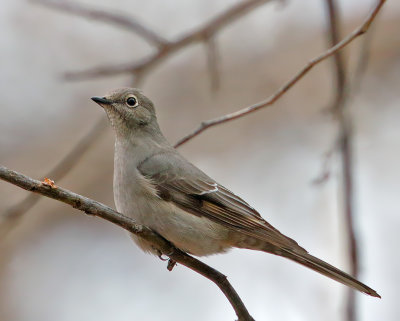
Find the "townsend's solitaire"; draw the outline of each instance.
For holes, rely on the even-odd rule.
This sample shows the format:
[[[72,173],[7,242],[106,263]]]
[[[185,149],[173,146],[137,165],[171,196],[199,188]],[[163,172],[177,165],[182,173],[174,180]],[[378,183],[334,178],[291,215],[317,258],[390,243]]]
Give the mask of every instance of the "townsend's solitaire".
[[[311,255],[295,241],[281,233],[261,217],[259,213],[243,200],[221,185],[216,182],[180,155],[161,133],[153,104],[139,89],[121,88],[103,97],[95,97],[91,99],[103,107],[115,132],[114,181],[114,198],[118,211],[132,218],[137,222],[147,226],[174,244],[178,248],[193,255],[201,256],[224,252],[233,247],[263,251],[288,258],[346,285],[372,296],[379,297],[377,292],[335,267]],[[143,250],[157,254],[150,244],[137,236],[132,237]]]

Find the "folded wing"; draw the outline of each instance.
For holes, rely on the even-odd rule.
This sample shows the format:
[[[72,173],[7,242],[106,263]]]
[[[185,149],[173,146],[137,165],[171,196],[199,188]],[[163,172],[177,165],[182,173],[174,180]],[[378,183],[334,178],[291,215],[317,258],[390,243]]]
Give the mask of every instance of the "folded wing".
[[[258,212],[242,199],[223,186],[217,183],[200,170],[179,155],[172,152],[166,152],[164,153],[159,153],[148,158],[138,166],[138,170],[153,183],[160,197],[167,201],[173,202],[177,206],[194,215],[206,217],[211,220],[238,232],[251,236],[269,243],[279,248],[284,248],[307,253],[295,241],[285,236],[262,218]]]

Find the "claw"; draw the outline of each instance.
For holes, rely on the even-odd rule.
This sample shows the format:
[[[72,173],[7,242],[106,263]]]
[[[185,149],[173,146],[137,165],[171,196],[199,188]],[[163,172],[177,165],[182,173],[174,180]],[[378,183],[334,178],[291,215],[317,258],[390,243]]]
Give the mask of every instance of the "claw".
[[[158,257],[159,257],[159,259],[163,261],[166,261],[170,258],[166,257],[164,259],[163,254],[159,249],[158,249],[154,247],[153,248],[155,252],[156,252]]]
[[[168,254],[163,257],[163,253],[158,249],[154,247],[153,248],[155,252],[156,252],[159,259],[163,261],[168,261],[167,268],[169,271],[173,271],[172,270],[175,266],[177,264],[176,261],[173,260],[168,257]],[[171,251],[171,256],[173,253],[173,251]]]
[[[158,256],[160,260],[165,261],[169,261],[169,259],[166,255],[164,258],[162,253],[161,252]]]
[[[168,262],[167,267],[168,271],[172,271],[172,270],[176,265],[177,264],[176,261],[175,261],[171,259],[169,259]]]

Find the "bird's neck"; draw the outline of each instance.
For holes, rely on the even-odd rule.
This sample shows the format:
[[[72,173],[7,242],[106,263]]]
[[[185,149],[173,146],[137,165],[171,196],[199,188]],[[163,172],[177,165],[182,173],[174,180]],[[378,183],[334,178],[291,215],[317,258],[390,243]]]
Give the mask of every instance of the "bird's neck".
[[[115,148],[115,160],[116,164],[129,162],[131,166],[136,166],[146,158],[153,154],[160,152],[161,150],[174,149],[158,128],[145,128],[141,130],[136,130],[126,135],[116,135]]]

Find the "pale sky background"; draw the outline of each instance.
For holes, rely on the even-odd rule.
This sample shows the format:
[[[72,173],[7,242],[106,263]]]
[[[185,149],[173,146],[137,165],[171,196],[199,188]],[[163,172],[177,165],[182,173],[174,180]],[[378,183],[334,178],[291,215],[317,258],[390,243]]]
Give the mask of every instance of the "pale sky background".
[[[235,320],[234,312],[223,295],[214,284],[179,265],[171,272],[167,271],[165,262],[141,252],[120,229],[100,220],[87,217],[70,208],[46,199],[33,208],[22,223],[0,246],[0,320],[5,321],[52,321],[203,320],[216,321]],[[25,1],[3,0],[0,12],[0,160],[2,164],[36,178],[42,178],[90,128],[99,117],[105,117],[89,98],[130,83],[132,77],[122,76],[66,83],[61,77],[63,72],[104,64],[134,61],[150,53],[152,48],[134,34],[106,24],[72,16]],[[326,63],[315,69],[274,106],[242,119],[210,130],[181,148],[185,156],[211,176],[248,201],[271,223],[317,256],[344,270],[348,270],[343,218],[341,214],[337,158],[333,159],[331,180],[317,187],[310,182],[320,174],[324,153],[330,149],[336,137],[335,122],[323,111],[330,104],[332,83],[330,64]],[[323,1],[309,0],[266,4],[225,29],[217,37],[221,62],[221,89],[215,96],[210,92],[203,45],[196,45],[183,50],[156,69],[146,79],[142,89],[156,104],[160,124],[167,137],[174,142],[197,126],[200,121],[233,111],[266,98],[293,75],[308,61],[326,49],[325,30],[326,21]],[[356,225],[359,241],[361,266],[360,279],[383,295],[381,300],[357,294],[359,321],[400,320],[397,290],[399,284],[400,256],[397,250],[400,207],[398,199],[400,151],[399,103],[400,63],[400,2],[389,0],[377,21],[372,43],[370,64],[360,90],[350,100],[355,126]],[[343,320],[345,287],[289,261],[262,253],[234,250],[227,254],[202,259],[228,276],[255,320]],[[237,1],[175,1],[81,0],[80,3],[131,14],[167,38],[171,39],[198,26]],[[57,184],[112,206],[112,179],[113,137],[110,128],[84,157],[68,177]],[[348,32],[366,16],[374,1],[339,1]],[[22,199],[27,193],[5,183],[0,183],[0,213]],[[361,42],[357,41],[347,52],[349,61],[354,62]]]

